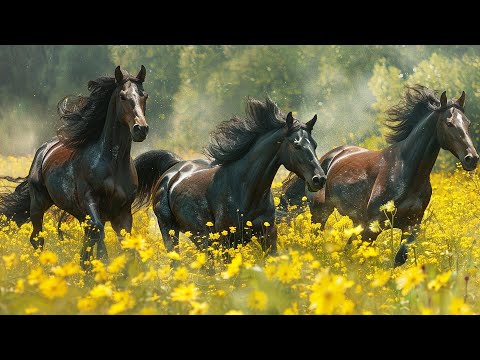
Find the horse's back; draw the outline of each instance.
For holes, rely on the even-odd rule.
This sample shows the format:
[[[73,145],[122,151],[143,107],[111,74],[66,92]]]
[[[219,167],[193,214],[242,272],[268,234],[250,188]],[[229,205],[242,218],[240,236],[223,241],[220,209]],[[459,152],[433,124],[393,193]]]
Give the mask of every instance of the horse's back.
[[[322,156],[319,161],[326,175],[331,166],[335,162],[341,159],[343,159],[353,154],[359,153],[370,152],[370,150],[357,146],[343,145],[329,151]]]

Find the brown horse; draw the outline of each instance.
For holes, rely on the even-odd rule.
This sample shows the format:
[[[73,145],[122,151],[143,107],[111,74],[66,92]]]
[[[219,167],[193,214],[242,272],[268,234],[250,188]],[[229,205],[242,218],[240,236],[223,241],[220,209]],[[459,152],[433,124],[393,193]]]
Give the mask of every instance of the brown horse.
[[[240,241],[246,244],[254,234],[261,242],[264,250],[275,254],[277,236],[274,221],[275,209],[271,188],[272,183],[279,167],[283,165],[306,181],[308,187],[313,191],[320,190],[325,183],[325,177],[315,154],[316,143],[312,137],[311,132],[316,121],[316,116],[305,124],[293,118],[292,113],[284,116],[275,103],[268,99],[264,102],[250,98],[247,103],[247,118],[233,118],[220,124],[211,135],[210,143],[206,151],[213,161],[201,160],[183,161],[174,154],[163,150],[151,151],[141,155],[135,160],[139,181],[139,189],[136,202],[139,206],[152,203],[167,251],[177,250],[179,232],[191,231],[197,239],[196,245],[201,248],[205,248],[216,240],[214,236],[209,240],[209,234],[235,227],[239,228],[235,236],[223,237],[223,244],[227,247],[235,246]],[[250,231],[245,235],[243,230],[247,225],[247,220],[251,222]]]
[[[58,137],[44,144],[37,150],[27,178],[19,184],[13,193],[0,194],[0,213],[14,220],[19,226],[31,219],[33,226],[30,242],[35,249],[44,247],[44,238],[38,235],[42,229],[44,214],[53,204],[72,215],[80,221],[87,220],[86,237],[82,250],[81,261],[82,268],[88,267],[88,263],[93,247],[97,242],[97,257],[108,257],[104,241],[104,223],[109,220],[119,236],[122,228],[130,233],[132,225],[131,205],[134,199],[138,182],[136,172],[130,153],[132,141],[142,142],[146,137],[149,129],[145,119],[145,110],[147,95],[143,88],[146,72],[144,65],[135,78],[118,66],[115,70],[115,77],[101,77],[88,83],[88,88],[91,92],[90,96],[67,97],[59,102],[58,111],[64,124],[58,131]]]
[[[476,168],[479,157],[469,135],[470,120],[464,114],[465,92],[457,101],[447,101],[446,91],[442,93],[440,99],[435,96],[435,92],[419,85],[407,89],[403,102],[388,111],[389,121],[387,125],[393,132],[386,137],[392,145],[380,151],[372,151],[356,146],[341,146],[326,153],[320,160],[321,165],[327,175],[327,182],[324,189],[316,193],[305,192],[303,180],[292,176],[284,185],[283,190],[287,201],[283,200],[283,207],[287,202],[300,203],[300,198],[307,194],[312,215],[312,221],[324,224],[327,218],[336,207],[341,214],[347,215],[356,223],[364,227],[363,239],[375,240],[378,234],[369,229],[369,224],[376,220],[382,220],[384,215],[379,210],[380,206],[393,199],[397,209],[394,226],[409,233],[397,252],[394,266],[405,264],[407,256],[407,245],[414,240],[425,210],[431,198],[432,190],[429,177],[441,147],[448,150],[460,160],[464,169],[470,171]]]

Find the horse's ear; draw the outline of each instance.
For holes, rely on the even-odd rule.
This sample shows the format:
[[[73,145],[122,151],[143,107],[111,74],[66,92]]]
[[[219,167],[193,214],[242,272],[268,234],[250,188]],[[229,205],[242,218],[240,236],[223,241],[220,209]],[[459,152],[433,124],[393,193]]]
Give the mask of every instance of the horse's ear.
[[[309,121],[306,124],[307,129],[310,133],[313,129],[313,125],[314,126],[317,120],[317,115],[315,114],[313,118]]]
[[[463,108],[464,106],[465,101],[465,97],[466,95],[464,91],[462,91],[462,93],[460,97],[456,102],[459,106]]]
[[[446,91],[444,91],[441,95],[440,99],[441,107],[445,107],[447,104],[448,99],[447,101]]]
[[[120,66],[117,66],[115,70],[115,77],[117,84],[119,84],[123,81],[124,77],[123,73],[120,68]]]
[[[141,69],[138,74],[137,77],[138,80],[143,83],[145,81],[146,71],[146,70],[144,66],[145,65],[141,65]]]
[[[288,129],[292,128],[294,120],[293,117],[292,112],[287,113],[286,122]]]

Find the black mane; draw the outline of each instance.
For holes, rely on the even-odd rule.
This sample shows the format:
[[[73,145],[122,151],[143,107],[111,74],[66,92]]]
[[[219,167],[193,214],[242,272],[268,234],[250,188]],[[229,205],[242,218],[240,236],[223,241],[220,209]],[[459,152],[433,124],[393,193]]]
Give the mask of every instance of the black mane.
[[[402,141],[408,136],[418,123],[421,120],[427,116],[427,115],[440,107],[440,102],[436,95],[438,91],[429,89],[421,85],[418,84],[410,87],[406,87],[406,91],[404,97],[399,104],[390,108],[387,112],[388,118],[385,125],[392,131],[386,135],[386,138],[389,143],[396,143]]]
[[[109,103],[112,95],[117,86],[115,78],[111,77],[103,76],[88,82],[88,89],[91,93],[89,97],[83,96],[66,96],[57,104],[57,111],[64,124],[57,130],[58,139],[65,145],[71,148],[76,149],[81,148],[90,142],[97,140],[102,132],[106,119]],[[124,79],[123,83],[127,81],[138,82],[139,80],[128,74],[128,72],[121,70],[124,75]]]
[[[258,138],[269,131],[285,126],[285,116],[271,99],[267,97],[265,102],[249,97],[246,104],[246,118],[240,118],[235,115],[232,119],[224,121],[210,134],[210,141],[208,146],[204,149],[204,153],[213,160],[213,164],[225,164],[237,160],[245,155]],[[297,127],[302,125],[299,121],[294,121]]]

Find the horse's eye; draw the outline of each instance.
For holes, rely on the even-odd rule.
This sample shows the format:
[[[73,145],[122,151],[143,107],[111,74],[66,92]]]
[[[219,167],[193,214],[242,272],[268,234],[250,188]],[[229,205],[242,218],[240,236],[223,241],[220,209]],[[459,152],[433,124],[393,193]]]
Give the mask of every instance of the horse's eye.
[[[126,96],[123,94],[121,94],[120,97],[120,99],[124,101],[125,99],[126,101]]]
[[[447,121],[447,126],[450,127],[454,127],[454,126],[453,122],[449,121]]]
[[[297,149],[301,149],[301,144],[297,142],[294,142],[294,148]]]

